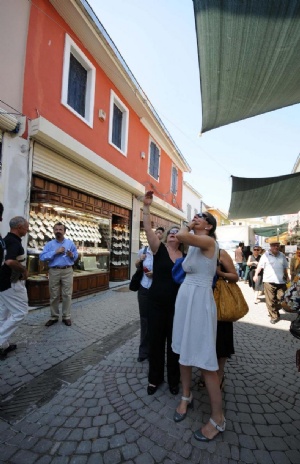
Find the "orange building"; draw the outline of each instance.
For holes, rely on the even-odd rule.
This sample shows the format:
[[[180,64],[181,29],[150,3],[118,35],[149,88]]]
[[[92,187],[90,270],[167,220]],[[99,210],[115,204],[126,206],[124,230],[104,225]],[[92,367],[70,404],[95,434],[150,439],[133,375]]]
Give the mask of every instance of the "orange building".
[[[185,218],[182,209],[182,194],[183,172],[191,171],[189,166],[103,26],[84,0],[36,0],[32,3],[25,0],[4,3],[1,13],[11,27],[0,31],[0,42],[7,41],[19,31],[19,42],[13,41],[15,59],[20,61],[18,65],[10,62],[7,50],[0,45],[7,56],[7,67],[0,107],[7,112],[12,107],[21,109],[19,115],[13,116],[18,122],[18,134],[0,125],[0,139],[2,143],[2,188],[0,192],[7,216],[14,214],[26,214],[30,219],[30,230],[28,243],[31,295],[34,304],[48,301],[43,277],[47,270],[42,268],[38,261],[38,255],[44,244],[51,236],[52,222],[60,219],[67,225],[69,235],[76,243],[79,249],[81,261],[74,292],[75,296],[106,288],[109,280],[127,280],[130,274],[130,267],[138,251],[141,238],[141,205],[137,198],[146,190],[154,190],[153,226],[179,223]],[[12,169],[17,162],[23,177],[17,191],[12,191]],[[13,83],[16,78],[17,96],[9,84],[10,75]]]

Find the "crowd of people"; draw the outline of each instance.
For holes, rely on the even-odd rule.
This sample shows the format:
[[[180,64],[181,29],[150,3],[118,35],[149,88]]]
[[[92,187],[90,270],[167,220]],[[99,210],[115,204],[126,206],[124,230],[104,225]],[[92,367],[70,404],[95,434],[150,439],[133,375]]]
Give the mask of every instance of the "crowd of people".
[[[180,380],[182,387],[182,395],[173,417],[175,422],[181,422],[186,418],[189,408],[193,406],[193,394],[191,390],[192,366],[201,370],[200,387],[206,387],[210,398],[211,414],[210,420],[194,433],[195,440],[209,441],[225,430],[226,422],[222,408],[222,390],[224,386],[226,361],[234,354],[233,322],[217,321],[216,305],[213,292],[216,279],[224,279],[230,283],[243,279],[253,288],[255,305],[259,302],[258,297],[264,292],[271,325],[280,321],[279,309],[289,278],[289,264],[278,242],[270,243],[270,249],[265,252],[256,244],[252,250],[240,243],[235,252],[235,265],[229,253],[219,247],[216,237],[216,218],[208,212],[195,214],[194,218],[182,226],[174,225],[165,230],[162,226],[153,231],[150,216],[150,209],[153,199],[152,191],[143,196],[143,222],[148,244],[139,251],[136,266],[143,265],[143,273],[138,292],[141,331],[137,362],[149,361],[147,393],[153,396],[164,381],[165,359],[166,353],[167,380],[171,394],[178,395]],[[20,216],[10,219],[10,231],[3,240],[0,235],[0,359],[5,359],[8,353],[17,349],[17,344],[10,344],[9,339],[28,312],[28,301],[25,283],[28,276],[25,253],[21,241],[28,231],[28,221]],[[73,280],[73,266],[78,256],[75,244],[65,236],[66,226],[58,221],[53,230],[55,238],[47,243],[40,255],[40,260],[48,263],[49,270],[50,318],[45,324],[48,328],[59,321],[60,289],[62,292],[62,320],[66,326],[71,326],[71,304]],[[186,277],[180,285],[173,280],[172,271],[175,261],[184,257],[182,265]],[[290,262],[290,277],[292,281],[300,276],[300,246],[295,255]],[[0,220],[2,220],[3,206],[0,202]]]
[[[141,247],[136,265],[143,261],[144,273],[138,295],[141,320],[141,340],[138,361],[149,360],[147,393],[153,396],[164,380],[165,351],[167,355],[167,378],[170,392],[176,396],[179,391],[179,383],[181,379],[182,395],[174,414],[174,422],[180,422],[186,418],[189,408],[193,407],[193,395],[191,389],[192,367],[200,368],[201,372],[200,387],[206,387],[210,398],[211,414],[210,420],[194,433],[195,440],[209,441],[225,430],[226,422],[222,408],[222,399],[221,392],[224,386],[226,361],[234,354],[233,322],[217,321],[215,301],[213,295],[213,285],[216,278],[222,278],[230,282],[244,281],[253,289],[255,305],[260,301],[258,297],[265,294],[267,307],[272,325],[279,321],[280,302],[288,281],[288,263],[284,254],[279,249],[279,243],[271,243],[268,252],[257,245],[251,249],[241,242],[235,253],[235,262],[225,250],[219,248],[216,238],[216,219],[208,212],[196,214],[193,219],[183,226],[172,226],[162,235],[152,230],[150,218],[150,207],[152,203],[152,192],[147,192],[143,199],[143,222],[149,246],[147,251]],[[188,246],[188,251],[182,265],[186,275],[181,285],[175,283],[172,277],[172,269],[176,260],[184,256],[183,252]],[[291,278],[300,271],[300,247],[291,263]],[[147,321],[142,319],[145,314]]]

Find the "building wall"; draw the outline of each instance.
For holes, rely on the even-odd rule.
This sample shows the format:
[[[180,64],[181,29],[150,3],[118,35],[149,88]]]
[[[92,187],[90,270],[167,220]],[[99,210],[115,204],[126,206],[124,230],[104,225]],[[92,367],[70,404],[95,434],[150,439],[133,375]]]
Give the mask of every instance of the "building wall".
[[[41,115],[104,159],[108,161],[125,173],[142,183],[148,189],[154,190],[155,194],[172,205],[181,208],[182,202],[182,172],[178,170],[178,191],[175,197],[170,193],[170,188],[172,161],[163,149],[161,149],[160,172],[159,182],[148,174],[149,150],[150,135],[128,102],[123,97],[92,56],[80,42],[67,24],[47,0],[36,0],[39,9],[32,5],[27,46],[27,54],[25,71],[23,112],[33,119]],[[93,126],[92,128],[85,123],[61,103],[64,46],[66,33],[69,34],[88,59],[96,67],[96,78]],[[123,155],[108,142],[109,122],[109,111],[111,90],[113,90],[129,110],[129,131],[127,156]],[[101,121],[98,116],[99,109],[103,109],[107,115],[105,121]],[[147,156],[143,160],[140,155],[142,151]]]
[[[200,211],[200,207],[201,201],[202,196],[196,193],[194,189],[190,188],[189,184],[185,182],[183,182],[183,195],[182,206],[186,219],[189,220],[194,216],[195,212],[199,212]],[[191,213],[191,218],[188,217],[188,209],[190,209]],[[188,206],[189,204],[190,208]]]
[[[30,9],[30,3],[26,0],[11,0],[7,1],[3,0],[0,6],[0,29],[1,33],[0,48],[1,63],[0,70],[0,98],[1,100],[0,107],[8,111],[13,110],[7,106],[3,102],[7,103],[12,107],[19,111],[22,109],[23,83],[25,56],[28,24]]]

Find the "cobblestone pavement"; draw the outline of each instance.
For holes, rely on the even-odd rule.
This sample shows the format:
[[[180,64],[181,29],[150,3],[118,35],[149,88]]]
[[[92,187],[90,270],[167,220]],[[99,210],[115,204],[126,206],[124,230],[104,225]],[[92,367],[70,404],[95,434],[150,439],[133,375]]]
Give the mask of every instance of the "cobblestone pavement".
[[[223,395],[227,426],[226,431],[208,444],[196,442],[192,434],[209,416],[209,402],[206,390],[198,386],[199,371],[193,370],[194,410],[189,410],[187,418],[181,423],[174,423],[173,415],[180,396],[172,397],[165,383],[154,396],[147,396],[147,363],[137,363],[139,332],[136,294],[122,288],[111,290],[74,302],[72,312],[73,324],[70,328],[60,323],[48,328],[43,325],[49,317],[49,307],[31,311],[14,336],[13,342],[18,342],[18,349],[1,362],[0,461],[9,464],[101,464],[134,463],[138,464],[167,463],[236,464],[240,463],[279,464],[300,464],[300,416],[299,375],[295,362],[296,350],[300,348],[300,342],[290,335],[289,326],[295,315],[282,312],[280,323],[270,325],[263,297],[258,305],[253,305],[253,292],[246,284],[239,283],[250,306],[249,314],[235,325],[235,356],[227,363],[225,388]],[[31,405],[13,418],[4,417],[7,404],[18,408],[21,401],[17,394],[23,391]],[[43,388],[53,390],[38,404],[34,387],[42,380]],[[63,378],[63,372],[73,368],[75,377]],[[58,388],[56,383],[59,378],[63,379]]]

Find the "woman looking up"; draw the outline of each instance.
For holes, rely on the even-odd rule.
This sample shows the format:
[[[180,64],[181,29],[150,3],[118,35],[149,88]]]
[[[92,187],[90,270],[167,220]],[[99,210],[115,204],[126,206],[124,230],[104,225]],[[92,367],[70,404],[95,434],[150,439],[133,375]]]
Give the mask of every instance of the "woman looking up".
[[[182,227],[177,235],[177,239],[189,246],[188,254],[183,263],[183,268],[187,274],[180,288],[176,301],[173,331],[172,347],[174,352],[180,355],[179,360],[183,394],[174,415],[175,422],[180,422],[186,417],[187,409],[192,403],[193,398],[190,390],[192,370],[192,366],[200,367],[208,391],[211,407],[211,418],[202,428],[194,433],[194,437],[200,441],[210,441],[220,432],[225,430],[226,423],[222,409],[222,398],[218,373],[219,368],[216,353],[217,311],[213,295],[212,284],[217,269],[218,247],[215,240],[216,219],[208,212],[196,214],[187,225]],[[189,232],[193,230],[193,235]]]
[[[151,227],[150,212],[150,206],[153,200],[153,192],[147,192],[143,198],[143,222],[148,242],[153,254],[153,277],[152,284],[148,292],[148,302],[149,306],[148,315],[149,345],[149,369],[147,393],[150,395],[154,394],[159,386],[164,380],[165,346],[167,341],[167,378],[170,392],[175,395],[178,394],[180,375],[178,360],[178,355],[173,352],[171,346],[175,302],[179,286],[173,281],[172,274],[172,268],[176,259],[182,257],[182,253],[179,248],[180,244],[176,237],[179,227],[175,226],[171,227],[167,232],[165,240],[161,242]]]

